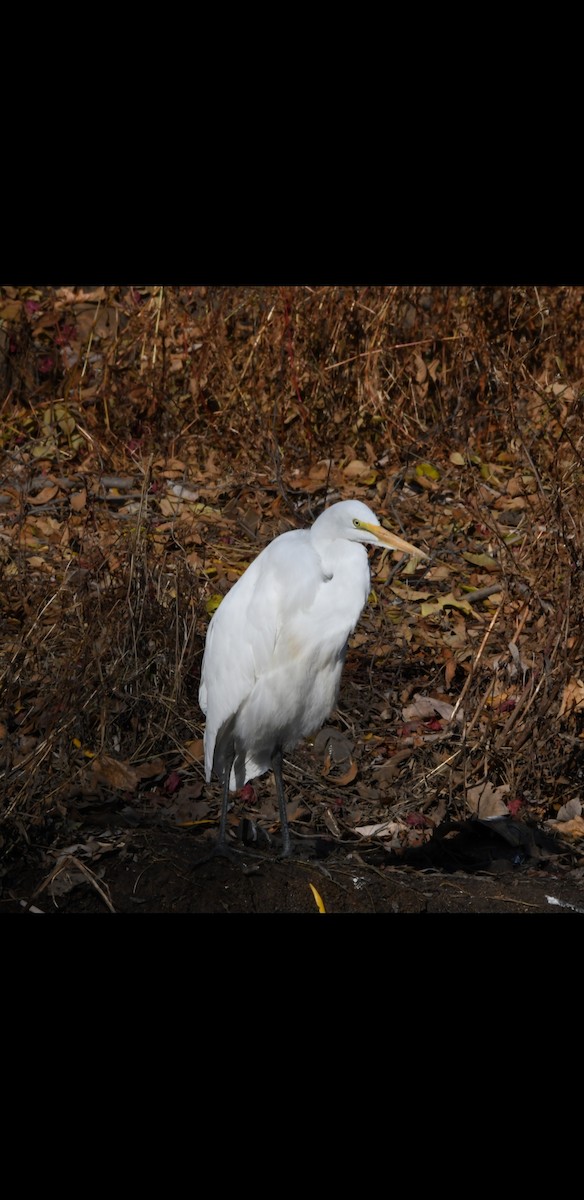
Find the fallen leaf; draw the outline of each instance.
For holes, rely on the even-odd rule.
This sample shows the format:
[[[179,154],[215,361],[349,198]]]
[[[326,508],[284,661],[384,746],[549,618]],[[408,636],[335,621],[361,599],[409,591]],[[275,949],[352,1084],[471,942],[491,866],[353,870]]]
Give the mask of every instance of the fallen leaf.
[[[0,319],[9,321],[17,319],[20,315],[22,307],[22,301],[18,300],[15,301],[11,300],[0,304]]]
[[[436,480],[440,478],[440,472],[433,464],[426,462],[417,464],[416,469],[416,474],[418,477],[427,478],[432,480]]]
[[[445,679],[446,687],[449,688],[458,666],[456,659],[452,656],[450,656],[445,665]]]
[[[442,597],[431,603],[425,603],[421,605],[421,616],[428,616],[441,612],[444,608],[452,606],[474,616],[477,615],[470,604],[463,600],[458,600],[452,593]]]
[[[324,822],[331,835],[337,839],[340,839],[341,835],[341,830],[337,821],[331,809],[332,808],[327,808],[323,815]]]
[[[563,693],[559,714],[560,719],[567,712],[584,708],[584,683],[579,679],[572,677],[566,686]]]
[[[507,783],[495,787],[487,780],[477,786],[467,789],[466,800],[469,809],[482,821],[509,815],[509,810],[502,797],[510,791],[510,787]]]
[[[210,596],[206,603],[206,610],[209,615],[213,614],[219,606],[223,599],[223,595],[216,593]]]
[[[382,765],[381,767],[374,771],[374,779],[379,782],[386,782],[395,779],[400,773],[401,764],[411,757],[412,753],[412,749],[406,749],[397,752]]]
[[[102,753],[91,762],[91,770],[99,780],[114,788],[121,790],[133,790],[138,786],[139,780],[138,771],[127,763]]]
[[[584,837],[584,818],[579,816],[569,821],[554,821],[550,820],[545,822],[546,827],[560,835],[562,837],[566,836],[576,838]]]
[[[203,739],[197,738],[186,742],[183,748],[185,755],[184,763],[188,765],[193,762],[200,763],[204,761],[204,744]]]
[[[363,475],[370,470],[369,464],[357,459],[353,459],[344,469],[344,474],[350,477],[357,477]]]
[[[135,768],[136,775],[141,781],[163,776],[165,772],[166,768],[163,758],[150,760],[141,764]]]
[[[339,763],[351,758],[354,743],[347,738],[343,733],[334,727],[324,726],[315,737],[313,747],[315,755],[323,758],[328,753],[332,761]]]
[[[485,553],[479,554],[474,554],[466,552],[463,552],[462,557],[470,563],[479,567],[483,568],[488,571],[500,571],[500,564],[489,555]]]
[[[319,912],[323,914],[327,912],[321,897],[316,888],[312,883],[309,883],[309,886],[312,892],[316,902]]]
[[[175,793],[181,786],[182,782],[182,778],[178,772],[174,769],[168,776],[164,783],[164,791],[169,794]]]
[[[85,507],[87,499],[87,490],[84,489],[71,495],[70,500],[71,507],[74,511],[79,512]]]
[[[385,822],[357,827],[354,831],[361,836],[368,838],[376,836],[382,838],[386,838],[394,836],[405,829],[405,826],[398,822],[394,821],[387,821]]]
[[[402,718],[409,723],[417,718],[426,721],[438,715],[444,720],[451,721],[454,710],[454,705],[416,692],[412,703],[402,709]],[[460,710],[457,715],[461,721]]]
[[[560,822],[565,822],[580,817],[582,813],[582,802],[576,797],[574,797],[564,805],[560,809],[557,814],[557,820]]]
[[[44,488],[34,496],[29,494],[27,498],[29,503],[36,505],[41,505],[47,503],[58,495],[59,490],[58,486]]]
[[[352,761],[349,768],[346,773],[340,776],[336,775],[329,775],[330,781],[339,786],[346,786],[352,782],[355,778],[358,770],[357,763]]]
[[[415,591],[412,587],[401,585],[398,583],[393,583],[390,590],[400,598],[408,601],[408,603],[414,603],[421,602],[427,599],[434,594],[431,590]]]

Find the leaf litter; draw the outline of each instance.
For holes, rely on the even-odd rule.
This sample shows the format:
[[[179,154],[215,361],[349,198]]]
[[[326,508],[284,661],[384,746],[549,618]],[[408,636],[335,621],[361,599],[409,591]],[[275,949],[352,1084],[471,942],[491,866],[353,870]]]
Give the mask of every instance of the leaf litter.
[[[7,870],[41,844],[84,830],[89,819],[131,830],[213,830],[220,789],[204,784],[201,755],[203,723],[197,704],[198,674],[207,621],[222,597],[269,538],[312,521],[325,503],[355,495],[431,554],[429,564],[400,561],[400,555],[371,556],[373,595],[349,646],[339,705],[327,732],[288,756],[285,769],[294,830],[300,844],[347,857],[359,845],[379,872],[432,867],[448,847],[450,866],[475,868],[461,842],[482,836],[483,821],[526,824],[522,866],[529,871],[531,844],[567,871],[580,869],[581,814],[568,806],[579,803],[582,766],[582,462],[578,438],[584,370],[583,289],[372,288],[151,288],[0,289],[2,413],[0,500],[2,837]],[[251,818],[277,835],[277,809],[270,776],[258,782]],[[229,826],[237,834],[245,807],[235,796]],[[71,877],[97,893],[84,872],[69,864]],[[481,857],[483,870],[503,852],[495,847]]]

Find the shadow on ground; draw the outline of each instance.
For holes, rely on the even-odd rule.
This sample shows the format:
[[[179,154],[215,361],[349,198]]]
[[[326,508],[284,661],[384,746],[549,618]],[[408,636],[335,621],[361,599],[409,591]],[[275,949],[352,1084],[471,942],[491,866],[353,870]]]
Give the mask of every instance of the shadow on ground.
[[[380,845],[357,849],[354,844],[295,839],[295,856],[287,861],[278,860],[276,844],[261,852],[243,846],[233,860],[217,856],[197,866],[213,842],[208,832],[158,827],[86,829],[75,845],[56,837],[53,845],[29,845],[26,854],[6,864],[1,882],[0,913],[77,913],[302,913],[318,915],[321,904],[327,914],[476,913],[584,913],[584,870],[568,855],[534,846],[530,857],[510,841],[474,824],[458,828],[399,862],[390,858]],[[91,863],[82,860],[82,847],[93,847]]]

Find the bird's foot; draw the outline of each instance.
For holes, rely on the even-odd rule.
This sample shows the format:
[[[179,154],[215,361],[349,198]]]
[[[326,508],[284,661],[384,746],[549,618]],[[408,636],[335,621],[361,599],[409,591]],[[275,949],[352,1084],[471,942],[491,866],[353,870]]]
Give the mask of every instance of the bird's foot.
[[[209,862],[218,857],[223,857],[233,861],[241,861],[242,856],[258,859],[265,859],[270,856],[265,854],[272,846],[272,839],[267,831],[246,817],[239,825],[239,840],[234,844],[229,844],[224,837],[219,836],[207,854],[195,861],[193,866],[197,867]],[[288,830],[286,830],[282,840],[281,849],[276,855],[276,861],[284,861],[293,856],[293,851]],[[250,842],[255,848],[250,849]]]

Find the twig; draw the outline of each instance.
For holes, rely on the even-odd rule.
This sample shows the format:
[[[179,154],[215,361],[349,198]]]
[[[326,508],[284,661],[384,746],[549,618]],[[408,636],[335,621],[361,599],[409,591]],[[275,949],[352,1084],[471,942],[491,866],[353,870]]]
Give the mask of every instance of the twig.
[[[56,879],[59,874],[69,865],[73,865],[83,874],[97,891],[111,912],[115,914],[115,910],[107,894],[99,884],[93,872],[89,870],[84,863],[75,856],[71,855],[65,855],[56,865],[49,875],[37,889],[33,893],[33,899],[37,896]]]
[[[501,601],[494,614],[487,630],[484,636],[480,647],[461,693],[454,707],[451,717],[451,721],[455,719],[456,714],[462,703],[473,679],[477,667],[484,650],[489,637],[493,629],[502,607],[504,601]],[[469,732],[475,722],[477,713],[468,727]]]

